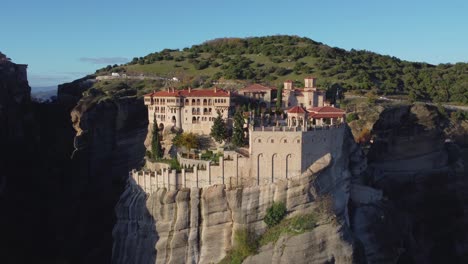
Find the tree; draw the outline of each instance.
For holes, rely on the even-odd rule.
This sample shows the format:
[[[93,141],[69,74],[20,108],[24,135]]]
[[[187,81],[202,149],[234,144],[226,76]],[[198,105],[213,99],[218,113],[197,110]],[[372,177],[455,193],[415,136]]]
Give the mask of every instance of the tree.
[[[272,204],[272,206],[267,209],[267,212],[265,216],[264,221],[267,225],[270,228],[280,223],[283,218],[285,217],[287,212],[285,204],[281,202],[276,202]]]
[[[224,140],[226,139],[227,135],[226,124],[219,111],[218,110],[218,115],[215,119],[212,127],[210,135],[214,138],[216,142],[220,143]]]
[[[276,109],[277,113],[279,111],[281,111],[282,105],[282,97],[283,87],[281,86],[277,89],[277,94]]]
[[[187,133],[183,132],[185,133],[178,134],[174,137],[173,142],[174,145],[178,147],[183,147],[188,151],[190,151],[190,149],[194,149],[198,148],[199,144],[199,139],[197,135],[191,132]]]
[[[159,160],[162,158],[163,154],[163,153],[160,140],[159,130],[156,118],[156,116],[154,116],[153,122],[152,141],[151,148],[152,156],[154,160]]]
[[[234,116],[234,126],[233,131],[232,142],[236,147],[240,147],[244,145],[244,118],[242,112],[243,111],[239,108],[236,112]]]

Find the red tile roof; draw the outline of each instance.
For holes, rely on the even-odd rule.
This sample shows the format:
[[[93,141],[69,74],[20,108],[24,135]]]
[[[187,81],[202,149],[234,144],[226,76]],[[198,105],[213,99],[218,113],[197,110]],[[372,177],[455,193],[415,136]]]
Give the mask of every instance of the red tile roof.
[[[155,92],[147,94],[144,96],[159,97],[231,97],[230,92],[217,88],[216,91],[213,87],[212,89],[194,89],[188,90],[190,89],[180,90],[168,90],[170,91],[164,90]]]
[[[290,113],[306,113],[306,112],[302,107],[298,106],[295,106],[293,107],[286,112]]]
[[[260,84],[251,84],[239,90],[239,92],[246,91],[269,91],[276,90],[276,88],[272,87],[265,86]]]
[[[309,116],[316,119],[319,118],[339,118],[344,116],[345,115],[345,111],[341,109],[329,106],[325,106],[323,107],[315,107],[308,109],[309,113]]]
[[[320,113],[340,113],[344,114],[345,112],[344,110],[330,106],[325,106],[321,107],[315,107],[307,109],[309,112]]]
[[[309,117],[316,119],[321,118],[340,118],[344,116],[344,113],[309,113]]]

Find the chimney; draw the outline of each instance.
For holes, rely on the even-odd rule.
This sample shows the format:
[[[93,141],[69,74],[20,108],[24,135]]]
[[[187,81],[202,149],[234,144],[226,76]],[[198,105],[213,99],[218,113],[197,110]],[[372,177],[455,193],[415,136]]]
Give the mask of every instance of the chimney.
[[[315,88],[316,82],[315,83],[316,79],[317,78],[311,77],[306,77],[304,81],[305,83],[305,88]]]
[[[215,94],[217,91],[217,87],[215,85],[214,90]]]
[[[284,82],[284,90],[292,90],[293,86],[293,85],[292,81],[288,80]]]
[[[189,85],[188,90],[188,92],[191,93],[191,87]]]
[[[175,91],[173,86],[172,89],[173,94]]]

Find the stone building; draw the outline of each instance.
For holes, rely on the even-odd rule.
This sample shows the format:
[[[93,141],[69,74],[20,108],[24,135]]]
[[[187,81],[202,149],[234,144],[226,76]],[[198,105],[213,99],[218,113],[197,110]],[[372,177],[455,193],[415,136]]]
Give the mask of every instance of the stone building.
[[[180,173],[163,169],[159,172],[144,173],[133,171],[131,175],[139,185],[144,184],[144,189],[162,187],[171,189],[209,186],[215,184],[225,184],[229,187],[262,185],[299,176],[313,164],[326,156],[335,155],[340,152],[345,126],[345,111],[329,106],[324,106],[325,93],[316,90],[314,78],[305,78],[305,88],[294,89],[291,82],[285,82],[285,88],[283,94],[283,101],[288,107],[286,118],[282,117],[278,120],[276,114],[274,122],[253,122],[251,114],[247,116],[248,124],[249,144],[248,149],[239,149],[235,151],[224,151],[224,155],[218,162],[204,161],[195,159],[191,160],[178,155],[179,162],[185,168]],[[230,92],[215,88],[208,90],[189,90],[168,90],[151,93],[145,96],[145,103],[148,107],[149,121],[152,122],[154,115],[161,126],[170,127],[174,126],[188,132],[192,132],[200,134],[209,134],[218,110],[225,119],[229,118],[232,105],[232,96]],[[252,85],[238,91],[241,95],[271,103],[273,88],[257,85]],[[275,125],[263,126],[264,123]],[[263,116],[259,118],[273,118]]]
[[[148,108],[148,119],[152,124],[155,116],[160,127],[175,127],[183,130],[187,132],[191,132],[201,134],[209,134],[214,120],[217,116],[218,110],[224,119],[227,119],[232,105],[230,92],[221,89],[215,88],[209,90],[205,89],[193,89],[189,88],[184,90],[176,90],[174,88],[166,90],[151,93],[144,96],[144,101]]]
[[[341,109],[330,106],[324,106],[320,107],[314,107],[307,109],[308,113],[309,120],[312,122],[312,125],[333,125],[339,123],[343,123],[345,120],[345,111]]]
[[[324,91],[318,91],[316,85],[316,78],[312,77],[308,77],[304,79],[305,86],[302,88],[295,88],[292,81],[288,81],[284,82],[283,94],[282,98],[283,102],[282,105],[284,109],[286,109],[295,106],[300,106],[305,108],[318,107],[324,106],[326,97]]]
[[[269,108],[273,106],[274,106],[274,101],[276,98],[277,89],[274,87],[265,86],[260,84],[252,84],[243,88],[238,91],[239,95],[256,100],[259,102],[259,106],[262,108]]]

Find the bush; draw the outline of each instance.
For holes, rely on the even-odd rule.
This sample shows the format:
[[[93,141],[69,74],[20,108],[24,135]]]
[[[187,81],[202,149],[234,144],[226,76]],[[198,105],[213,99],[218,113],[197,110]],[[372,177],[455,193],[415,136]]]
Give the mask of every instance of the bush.
[[[246,229],[236,231],[234,235],[234,245],[232,249],[231,249],[223,260],[220,261],[220,264],[225,264],[229,263],[234,264],[238,264],[242,263],[245,258],[256,253],[258,248],[258,242],[257,238],[253,233]]]
[[[357,114],[355,113],[349,113],[346,117],[346,122],[349,123],[355,120],[358,120],[359,118]]]
[[[303,233],[313,229],[317,226],[317,216],[314,212],[309,214],[299,215],[293,217],[289,219],[285,219],[277,225],[267,229],[267,231],[259,238],[259,242],[260,246],[266,245],[271,242],[275,243],[281,235],[286,234],[295,235]]]
[[[280,202],[278,203],[273,203],[273,205],[267,209],[267,212],[264,221],[267,225],[268,227],[272,227],[276,225],[281,222],[281,220],[285,217],[286,213],[286,207],[284,203]]]
[[[178,172],[182,171],[181,170],[181,166],[177,159],[178,158],[172,158],[169,162],[169,163],[171,170],[176,170]]]
[[[454,122],[461,121],[468,119],[468,113],[464,112],[460,110],[459,110],[452,112],[450,115],[450,117]]]

